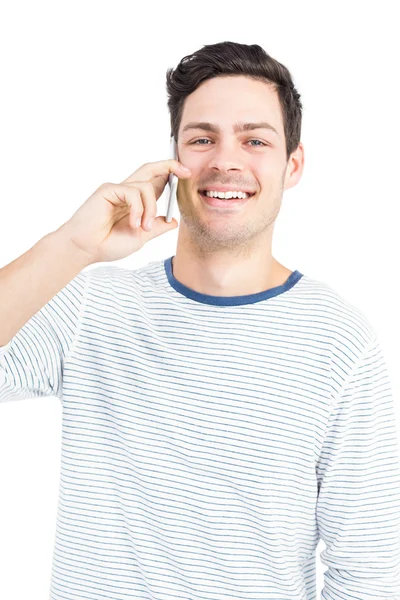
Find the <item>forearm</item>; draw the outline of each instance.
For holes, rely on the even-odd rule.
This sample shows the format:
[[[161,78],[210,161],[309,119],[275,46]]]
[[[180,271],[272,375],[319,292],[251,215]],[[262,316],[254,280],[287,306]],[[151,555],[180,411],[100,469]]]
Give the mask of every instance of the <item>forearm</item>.
[[[76,248],[66,235],[62,227],[57,230],[46,235],[24,254],[0,269],[0,346],[5,346],[32,316],[37,312],[77,275],[87,266],[92,263],[88,256]]]

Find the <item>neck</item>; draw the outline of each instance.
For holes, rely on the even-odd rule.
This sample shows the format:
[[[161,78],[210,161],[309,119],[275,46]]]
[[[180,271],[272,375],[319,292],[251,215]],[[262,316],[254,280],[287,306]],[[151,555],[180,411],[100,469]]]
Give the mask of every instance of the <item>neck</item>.
[[[254,255],[238,257],[227,256],[200,257],[196,255],[189,255],[178,248],[172,260],[172,269],[174,277],[181,283],[199,293],[216,296],[238,296],[259,293],[284,284],[292,271],[281,264],[271,255],[264,252],[263,256]]]

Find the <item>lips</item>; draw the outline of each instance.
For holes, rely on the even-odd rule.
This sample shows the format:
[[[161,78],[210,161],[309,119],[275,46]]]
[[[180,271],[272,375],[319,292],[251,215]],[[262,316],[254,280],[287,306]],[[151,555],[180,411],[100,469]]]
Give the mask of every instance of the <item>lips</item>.
[[[220,190],[211,188],[209,189],[204,190],[199,190],[199,192],[201,195],[206,197],[206,192],[211,191],[221,191],[225,192],[232,191],[240,191],[244,192],[250,197],[256,194],[255,193],[255,192],[241,189],[239,190],[235,189],[229,190]],[[234,200],[238,198],[236,198],[231,198],[231,200]],[[230,199],[225,199],[228,200]]]
[[[238,198],[224,199],[216,197],[208,197],[203,193],[199,192],[199,194],[205,204],[211,207],[223,209],[232,211],[239,210],[241,206],[245,204],[250,201],[251,197],[243,198]]]

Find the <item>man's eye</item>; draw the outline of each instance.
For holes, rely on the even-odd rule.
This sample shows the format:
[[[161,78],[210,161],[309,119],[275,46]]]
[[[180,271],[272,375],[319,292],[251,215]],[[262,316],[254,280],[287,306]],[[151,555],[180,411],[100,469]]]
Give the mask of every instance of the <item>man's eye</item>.
[[[196,140],[190,144],[197,144],[197,142],[205,140],[208,141],[210,141],[205,138],[201,138],[201,139]],[[204,144],[199,144],[202,145],[206,145]]]
[[[260,142],[261,145],[265,146],[266,144],[260,140],[256,139],[252,139],[254,140],[250,140],[248,141],[253,141]]]
[[[268,144],[266,144],[260,140],[256,139],[251,139],[253,140],[247,140],[250,142],[259,142],[262,146],[266,146]],[[192,145],[196,144],[201,141],[211,141],[206,138],[201,138],[191,143]],[[207,144],[197,144],[200,145],[209,145]],[[258,144],[255,146],[257,147],[260,145]]]

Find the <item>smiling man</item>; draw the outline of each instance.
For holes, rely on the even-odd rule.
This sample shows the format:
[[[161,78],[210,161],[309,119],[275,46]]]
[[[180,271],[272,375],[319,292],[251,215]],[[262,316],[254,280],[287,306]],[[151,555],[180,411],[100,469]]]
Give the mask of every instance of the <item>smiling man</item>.
[[[296,185],[302,174],[304,163],[304,151],[301,141],[288,159],[282,111],[274,85],[240,75],[236,76],[221,76],[208,79],[186,98],[178,133],[178,156],[182,163],[191,169],[192,178],[179,181],[177,198],[181,217],[176,254],[172,262],[174,276],[187,286],[203,293],[218,296],[231,296],[257,293],[285,283],[293,271],[278,262],[272,255],[272,238],[275,221],[279,213],[284,190]],[[205,195],[204,190],[213,192],[234,191],[251,193],[250,197],[225,199],[218,198],[216,193]]]
[[[63,414],[61,489],[54,552],[50,600],[316,600],[316,548],[320,538],[326,543],[320,559],[327,566],[321,600],[379,600],[400,598],[400,461],[391,384],[384,354],[373,327],[364,314],[325,283],[280,264],[271,254],[273,229],[285,191],[299,182],[305,160],[301,141],[301,102],[288,70],[258,46],[225,42],[202,48],[167,73],[168,104],[180,161],[192,171],[179,179],[178,203],[181,214],[176,254],[135,269],[106,265],[85,270],[81,252],[58,230],[0,271],[0,314],[4,312],[0,334],[0,401],[53,395],[61,399]],[[110,227],[109,207],[103,196],[113,183],[83,204],[77,235],[84,243]],[[128,254],[127,248],[146,233],[131,228],[127,207],[117,204],[118,220],[106,255],[110,261]],[[139,168],[138,180],[150,191],[153,171],[165,168],[165,182],[174,161],[162,161]],[[43,307],[8,341],[7,329],[21,323],[37,304]],[[70,282],[54,296],[61,279]],[[164,216],[157,217],[159,230],[166,225]],[[111,204],[122,188],[116,184]]]

